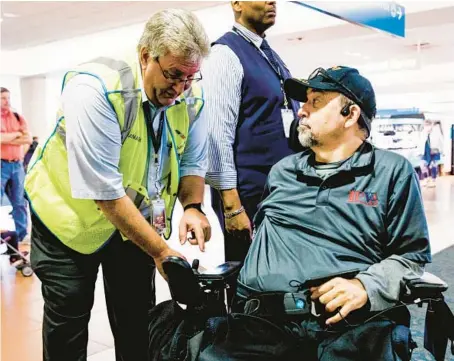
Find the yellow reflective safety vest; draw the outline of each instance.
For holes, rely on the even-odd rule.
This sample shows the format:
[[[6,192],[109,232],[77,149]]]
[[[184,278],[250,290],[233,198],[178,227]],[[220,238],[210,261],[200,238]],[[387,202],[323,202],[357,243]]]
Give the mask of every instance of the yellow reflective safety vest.
[[[66,126],[64,112],[60,109],[57,116],[58,120],[53,132],[35,152],[25,180],[25,189],[33,211],[47,228],[63,243],[70,248],[82,254],[90,254],[96,251],[106,243],[116,230],[93,200],[73,199],[71,193],[66,146]],[[147,190],[148,170],[152,153],[151,148],[151,140],[143,111],[139,75],[138,59],[122,60],[107,58],[99,58],[67,72],[64,78],[62,90],[71,78],[80,74],[92,75],[100,81],[105,91],[105,95],[117,115],[121,131],[122,145],[120,155],[119,170],[123,177],[123,185],[127,194],[138,208],[150,203]],[[166,232],[164,236],[168,239],[171,233],[171,219],[178,192],[180,175],[179,164],[187,142],[189,125],[197,119],[203,107],[203,93],[200,87],[193,85],[191,89],[182,94],[164,113],[166,139],[161,140],[161,159],[167,159],[161,166],[160,179],[164,187],[161,195],[166,205]]]

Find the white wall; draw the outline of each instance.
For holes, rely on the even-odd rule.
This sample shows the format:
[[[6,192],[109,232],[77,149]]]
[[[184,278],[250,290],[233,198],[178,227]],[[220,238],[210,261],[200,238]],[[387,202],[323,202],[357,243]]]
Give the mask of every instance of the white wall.
[[[42,140],[47,136],[47,122],[45,110],[47,102],[46,87],[46,79],[44,75],[39,75],[37,76],[21,78],[21,87],[23,106],[23,115],[28,121],[30,133],[34,136],[38,136]]]
[[[1,74],[13,74],[23,76],[27,76],[65,70],[69,68],[100,56],[114,56],[122,53],[128,49],[134,49],[138,41],[143,30],[143,24],[130,26],[65,40],[61,41],[53,42],[47,44],[13,51],[2,51],[2,65]]]
[[[57,71],[50,73],[46,74],[45,84],[46,100],[45,115],[46,119],[47,129],[53,130],[55,123],[57,119],[56,113],[60,106],[60,96],[61,92],[62,82],[65,72],[63,71]]]

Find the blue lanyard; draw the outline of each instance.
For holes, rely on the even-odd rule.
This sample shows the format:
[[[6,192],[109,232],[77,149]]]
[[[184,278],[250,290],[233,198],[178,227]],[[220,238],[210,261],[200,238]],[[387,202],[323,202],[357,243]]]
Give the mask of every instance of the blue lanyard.
[[[283,83],[285,79],[283,77],[279,68],[277,69],[276,69],[265,54],[241,31],[233,26],[232,31],[234,32],[238,35],[240,36],[250,44],[259,52],[261,56],[265,58],[265,59],[274,71],[278,76],[281,82]]]
[[[268,58],[243,32],[238,29],[234,27],[233,26],[232,31],[235,33],[240,36],[246,41],[254,47],[267,62],[273,70],[277,75],[280,81],[281,86],[281,90],[284,96],[284,107],[288,109],[292,109],[293,107],[291,105],[291,100],[288,99],[286,94],[284,90],[284,82],[285,80],[279,68],[277,69],[275,68]],[[279,63],[278,59],[275,61]]]

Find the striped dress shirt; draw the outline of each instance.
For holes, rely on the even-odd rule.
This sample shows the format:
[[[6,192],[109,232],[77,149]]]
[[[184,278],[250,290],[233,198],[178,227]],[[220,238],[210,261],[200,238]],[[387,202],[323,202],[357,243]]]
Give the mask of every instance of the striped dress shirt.
[[[241,90],[244,74],[244,70],[238,57],[227,45],[215,44],[212,48],[211,54],[202,67],[203,81],[203,87],[205,95],[205,105],[204,114],[207,120],[209,130],[208,161],[208,169],[206,177],[206,182],[213,187],[220,190],[232,189],[237,187],[237,173],[235,165],[233,147],[235,140],[241,101]],[[260,48],[263,38],[236,22],[234,26],[257,47],[264,56]]]

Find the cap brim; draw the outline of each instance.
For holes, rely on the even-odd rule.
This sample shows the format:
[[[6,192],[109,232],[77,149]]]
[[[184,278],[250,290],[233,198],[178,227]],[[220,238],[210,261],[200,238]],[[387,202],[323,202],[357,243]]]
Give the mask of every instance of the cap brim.
[[[303,102],[307,102],[307,91],[310,87],[315,90],[334,91],[338,91],[338,85],[325,82],[321,82],[316,79],[311,80],[291,78],[287,78],[284,83],[284,90],[287,95],[291,98],[298,101]]]

